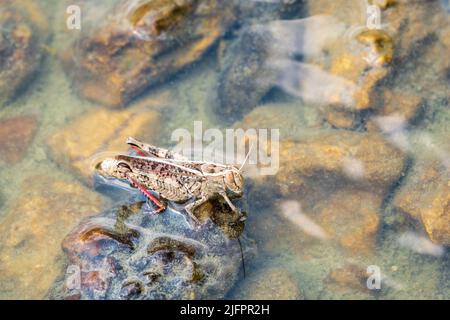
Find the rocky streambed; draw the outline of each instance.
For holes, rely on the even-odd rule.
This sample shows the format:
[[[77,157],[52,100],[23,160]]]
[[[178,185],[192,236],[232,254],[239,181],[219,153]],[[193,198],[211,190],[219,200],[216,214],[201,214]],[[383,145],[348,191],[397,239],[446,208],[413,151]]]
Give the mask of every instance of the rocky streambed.
[[[109,299],[233,298],[294,299],[337,299],[448,298],[450,226],[448,140],[449,109],[450,35],[449,15],[440,1],[378,1],[381,26],[367,28],[367,6],[359,0],[266,2],[240,1],[117,1],[101,7],[96,1],[76,1],[86,17],[82,32],[67,30],[64,15],[47,16],[47,12],[65,12],[66,3],[37,1],[38,7],[21,1],[5,1],[0,12],[0,54],[4,68],[0,74],[0,271],[0,298]],[[94,183],[92,164],[99,154],[129,152],[122,144],[127,135],[158,145],[171,147],[170,136],[174,129],[191,128],[194,120],[201,120],[205,128],[280,128],[279,169],[275,175],[259,176],[248,167],[243,205],[249,215],[244,228],[220,202],[207,203],[201,210],[204,224],[195,231],[174,208],[159,216],[150,215],[140,196]],[[366,282],[374,265],[382,272],[382,288],[370,291]],[[243,279],[242,256],[237,238],[241,239],[247,275]]]

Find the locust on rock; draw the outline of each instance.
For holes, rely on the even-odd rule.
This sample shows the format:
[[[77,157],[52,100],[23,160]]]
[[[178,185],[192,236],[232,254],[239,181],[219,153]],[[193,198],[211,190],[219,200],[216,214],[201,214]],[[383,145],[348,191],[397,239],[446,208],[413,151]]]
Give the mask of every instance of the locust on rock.
[[[233,212],[241,214],[230,199],[242,197],[244,188],[244,179],[240,169],[235,166],[202,161],[192,161],[181,155],[168,150],[143,143],[133,138],[128,138],[126,142],[137,152],[138,156],[120,155],[105,159],[96,165],[96,171],[105,178],[114,178],[128,181],[131,187],[138,189],[159,208],[155,212],[160,213],[166,209],[165,200],[184,204],[184,209],[195,223],[200,223],[194,213],[196,208],[215,197],[222,197],[230,207]],[[151,191],[158,193],[160,199],[153,195]],[[243,214],[241,219],[245,219]]]

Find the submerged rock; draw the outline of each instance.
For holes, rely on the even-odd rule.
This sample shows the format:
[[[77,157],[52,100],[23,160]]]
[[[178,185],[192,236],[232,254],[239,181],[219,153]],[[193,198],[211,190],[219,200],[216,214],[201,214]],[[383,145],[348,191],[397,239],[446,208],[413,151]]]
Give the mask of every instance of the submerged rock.
[[[224,55],[218,88],[218,102],[217,109],[220,114],[235,119],[258,105],[271,88],[279,88],[290,95],[301,98],[306,102],[347,112],[359,112],[370,109],[373,102],[372,92],[378,83],[388,74],[389,70],[386,65],[393,59],[392,38],[385,32],[360,32],[359,37],[355,37],[353,47],[349,48],[345,39],[349,31],[346,21],[323,15],[314,15],[308,18],[293,20],[278,20],[246,26],[241,30]],[[370,49],[374,56],[367,56]],[[353,127],[346,122],[344,126]]]
[[[301,137],[312,128],[320,128],[322,124],[317,108],[314,106],[306,105],[298,101],[291,101],[293,102],[267,104],[259,106],[254,109],[249,113],[239,122],[235,124],[235,128],[242,128],[246,130],[254,128],[279,129],[280,131],[280,136],[284,139],[290,139],[294,140]]]
[[[69,269],[77,272],[66,274],[65,278],[57,283],[51,293],[51,297],[57,299],[212,299],[223,298],[238,278],[242,265],[241,247],[236,239],[242,234],[243,222],[233,220],[233,213],[224,206],[213,207],[217,214],[229,217],[228,226],[232,228],[237,227],[238,233],[229,233],[208,219],[204,220],[204,224],[195,229],[189,225],[183,215],[170,209],[158,215],[148,213],[148,204],[143,204],[135,198],[96,217],[86,220],[68,235],[62,245],[69,261]],[[244,247],[244,254],[248,253],[249,247]]]
[[[350,111],[331,108],[328,106],[323,106],[320,108],[322,115],[323,119],[330,125],[335,128],[339,129],[349,129],[347,130],[356,129],[361,123],[361,117],[356,113]]]
[[[394,117],[398,119],[404,126],[414,121],[420,115],[424,105],[424,101],[420,96],[402,93],[398,90],[393,91],[389,90],[385,90],[380,98],[379,107],[375,109],[374,114],[369,120],[366,125],[367,129],[371,131],[377,130],[386,131],[383,124],[389,120],[387,119]]]
[[[268,60],[270,56],[270,49],[269,44],[272,37],[267,31],[260,28],[249,27],[244,29],[236,40],[230,45],[224,58],[222,69],[220,73],[219,82],[217,91],[218,99],[215,108],[220,116],[230,122],[240,119],[246,113],[258,105],[263,97],[274,85],[277,76],[276,72],[267,65]]]
[[[300,228],[299,231],[322,241],[332,240],[353,254],[371,254],[376,247],[376,241],[380,223],[380,215],[384,198],[394,184],[402,177],[406,164],[406,154],[389,144],[381,135],[334,130],[311,130],[302,132],[304,137],[280,142],[280,163],[278,172],[275,176],[255,177],[255,185],[250,194],[251,201],[259,201],[259,194],[274,194],[293,201],[299,205],[288,205],[273,209],[281,212],[284,219]]]
[[[395,196],[393,204],[396,209],[400,212],[408,215],[423,224],[425,230],[432,241],[439,244],[450,245],[450,178],[448,165],[444,162],[437,160],[426,160],[422,159],[416,163],[401,187]]]
[[[338,241],[340,245],[356,254],[365,254],[370,253],[375,249],[376,243],[376,237],[378,230],[380,218],[379,213],[382,203],[382,197],[374,193],[348,189],[341,189],[324,198],[315,205],[310,211],[316,222],[322,227],[329,237]]]
[[[345,78],[358,86],[354,106],[339,104],[330,104],[325,107],[333,109],[346,107],[346,111],[352,111],[362,119],[372,116],[368,121],[367,128],[373,131],[377,126],[376,122],[378,117],[401,117],[405,125],[416,120],[419,111],[435,96],[448,97],[448,71],[450,66],[449,59],[436,59],[436,57],[445,56],[449,50],[448,33],[448,16],[443,10],[438,0],[408,2],[396,1],[371,1],[380,8],[380,25],[368,28],[367,5],[358,0],[340,0],[332,1],[314,0],[308,2],[309,14],[329,14],[335,16],[346,25],[346,34],[338,40],[329,44],[328,57],[311,59],[310,62],[317,64],[332,74]],[[348,118],[338,121],[326,111],[323,118],[333,126],[346,129],[353,129]]]
[[[233,291],[231,298],[238,300],[304,300],[304,297],[297,282],[298,282],[290,272],[282,267],[268,267],[258,271],[249,277],[243,280]]]
[[[43,49],[48,35],[48,26],[42,10],[36,2],[19,0],[20,1],[10,1],[8,0],[1,4],[2,8],[0,12],[0,105],[8,102],[16,96],[37,70],[42,60],[44,51]]]
[[[296,178],[321,177],[327,179],[343,179],[356,185],[361,185],[374,190],[386,190],[401,177],[407,156],[384,139],[381,135],[333,130],[311,132],[298,141],[286,141],[280,143],[280,169],[275,178],[278,185],[291,185]]]
[[[30,144],[32,141],[37,130],[38,122],[34,116],[20,116],[13,118],[7,119],[0,121],[0,160],[8,164],[15,164],[22,160],[26,153]]]
[[[123,106],[140,94],[151,85],[159,82],[197,60],[220,38],[234,20],[233,9],[233,1],[204,0],[200,1],[186,0],[130,1],[124,0],[118,2],[104,23],[89,32],[84,32],[82,37],[65,56],[64,64],[68,74],[73,77],[74,83],[82,96],[108,106]]]
[[[0,299],[42,299],[58,276],[61,266],[62,251],[60,245],[66,234],[84,218],[102,209],[103,201],[102,197],[78,183],[41,175],[26,178],[19,189],[17,199],[13,200],[6,208],[2,208],[6,214],[1,218],[0,229],[0,271],[0,281],[2,285],[0,289]]]
[[[304,0],[264,1],[235,0],[237,5],[236,12],[241,21],[244,20],[259,21],[257,22],[270,21],[276,19],[291,19],[300,17],[304,15]]]
[[[365,268],[360,265],[348,263],[339,267],[332,269],[324,281],[326,288],[323,299],[335,299],[335,295],[339,295],[339,297],[345,297],[351,299],[374,299],[374,294],[379,290],[369,290],[367,286],[367,281],[370,275]]]

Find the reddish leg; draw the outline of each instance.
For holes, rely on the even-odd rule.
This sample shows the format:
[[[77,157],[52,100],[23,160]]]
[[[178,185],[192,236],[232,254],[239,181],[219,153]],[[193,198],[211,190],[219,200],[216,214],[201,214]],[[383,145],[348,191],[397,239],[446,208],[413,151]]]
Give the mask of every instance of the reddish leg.
[[[128,175],[127,176],[128,178],[135,187],[141,192],[150,200],[154,203],[159,207],[156,211],[155,213],[159,213],[165,210],[166,208],[167,207],[163,204],[152,194],[143,186],[135,179]]]
[[[131,148],[135,150],[140,156],[144,157],[148,157],[149,155],[147,153],[135,146],[131,145]]]

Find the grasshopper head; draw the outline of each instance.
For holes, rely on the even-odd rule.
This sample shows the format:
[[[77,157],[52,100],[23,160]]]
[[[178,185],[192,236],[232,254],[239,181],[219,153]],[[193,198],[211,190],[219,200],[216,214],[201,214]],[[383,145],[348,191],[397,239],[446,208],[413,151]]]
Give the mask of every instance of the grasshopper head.
[[[241,173],[238,169],[233,167],[234,168],[228,169],[224,172],[224,182],[227,189],[237,196],[242,196],[243,192],[244,184],[244,179]]]
[[[97,173],[104,177],[108,178],[109,177],[121,179],[126,179],[126,174],[132,171],[128,163],[125,161],[112,158],[107,158],[96,165],[96,169]]]

